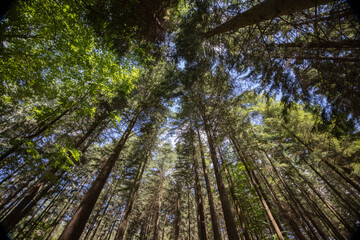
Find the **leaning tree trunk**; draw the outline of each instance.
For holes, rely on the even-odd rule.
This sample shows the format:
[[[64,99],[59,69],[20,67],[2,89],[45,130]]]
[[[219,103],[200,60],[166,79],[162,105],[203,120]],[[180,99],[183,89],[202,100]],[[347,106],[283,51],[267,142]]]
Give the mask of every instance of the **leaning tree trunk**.
[[[55,183],[49,185],[39,192],[38,188],[41,184],[42,187],[49,181],[46,179],[42,179],[39,186],[33,186],[31,191],[25,196],[19,205],[14,208],[2,222],[3,226],[7,232],[14,228],[17,223],[21,221],[21,219],[25,217],[37,203],[37,202],[41,200],[43,196],[45,196],[48,191]],[[80,140],[75,143],[75,148],[79,148],[94,131],[99,124],[94,124],[81,138]],[[53,167],[50,171],[51,174],[55,174],[60,169]],[[63,170],[61,170],[57,177],[59,180],[66,171]]]
[[[78,209],[76,211],[74,215],[60,236],[59,240],[74,240],[79,239],[83,231],[87,221],[104,186],[108,177],[126,142],[134,126],[141,111],[138,111],[133,117],[133,118],[128,125],[120,140],[112,153],[101,170],[100,174],[98,176],[88,191],[83,198]]]
[[[235,31],[241,28],[275,18],[280,16],[287,15],[303,10],[332,2],[333,0],[266,0],[261,3],[251,8],[244,12],[240,13],[234,17],[220,25],[210,30],[203,35],[203,38],[209,38],[216,35],[231,31]]]
[[[280,240],[284,240],[284,236],[283,236],[279,226],[270,210],[270,209],[267,203],[261,190],[259,189],[257,181],[254,175],[250,170],[235,140],[231,134],[229,134],[229,136],[237,153],[240,160],[243,164],[248,175],[248,176],[252,183],[259,197],[262,204],[271,223],[277,235]]]

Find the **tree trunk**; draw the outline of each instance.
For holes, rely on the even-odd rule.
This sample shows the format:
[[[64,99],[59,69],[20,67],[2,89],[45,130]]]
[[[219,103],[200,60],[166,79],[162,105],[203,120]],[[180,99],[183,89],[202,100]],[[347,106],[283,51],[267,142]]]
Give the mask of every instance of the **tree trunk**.
[[[198,232],[198,236],[200,240],[207,240],[207,236],[206,225],[204,210],[202,194],[201,185],[199,177],[198,160],[197,161],[196,150],[194,144],[194,142],[192,142],[193,166],[195,182],[195,195],[197,210],[197,216]]]
[[[139,188],[144,171],[151,151],[151,147],[150,147],[147,152],[146,157],[144,161],[139,167],[138,171],[135,177],[134,182],[132,186],[131,191],[127,200],[126,206],[121,218],[117,232],[115,238],[115,240],[122,240],[124,237],[126,230],[129,218],[130,215],[134,205],[136,199],[136,195]]]
[[[180,185],[178,189],[176,201],[175,219],[174,222],[174,240],[178,240],[180,231],[181,215],[181,204],[182,188],[181,184],[178,185]]]
[[[286,43],[274,44],[270,44],[269,47],[275,47],[294,48],[303,48],[303,47],[308,49],[311,48],[328,48],[343,49],[347,49],[360,48],[360,40],[343,40],[338,42],[332,41],[325,41],[313,42],[293,43]]]
[[[33,187],[33,190],[26,196],[24,198],[21,203],[16,208],[12,210],[10,214],[4,219],[3,224],[6,231],[10,231],[22,218],[26,216],[42,197],[46,196],[45,195],[48,191],[55,183],[53,183],[44,188],[38,195],[35,193],[35,196],[34,193],[37,192],[37,186]],[[76,143],[75,144],[75,148],[79,148],[95,129],[96,127],[94,128],[90,128],[87,132],[81,139],[81,140]],[[55,174],[58,170],[58,168],[53,168],[50,170],[50,174]],[[61,178],[61,176],[66,172],[62,169],[60,173],[57,177],[57,178]],[[41,184],[45,185],[48,181],[45,179],[43,179]]]
[[[333,0],[266,0],[261,3],[237,15],[229,20],[205,33],[202,38],[209,38],[215,35],[221,34],[230,31],[235,31],[241,28],[275,18],[280,16],[287,15],[303,10],[332,2]]]
[[[139,115],[141,114],[139,110],[133,117],[133,118],[128,125],[120,140],[112,153],[101,170],[98,176],[88,191],[83,198],[78,209],[68,224],[65,228],[59,239],[60,240],[76,240],[80,237],[88,219],[106,181],[128,138],[136,122]]]
[[[43,198],[48,191],[55,183],[50,183],[45,187],[44,187],[48,181],[49,180],[43,179],[37,185],[32,187],[25,197],[23,199],[5,218],[2,222],[2,224],[4,228],[7,232],[14,228],[16,224],[24,218],[38,202],[38,201]],[[51,173],[55,174],[57,170],[53,169]],[[63,170],[58,177],[59,178],[64,174]]]
[[[41,182],[32,188],[31,190],[23,199],[6,217],[1,223],[5,231],[8,232],[20,221],[23,216],[21,215],[23,208],[24,210],[31,200],[44,188],[45,183]]]
[[[209,148],[210,150],[210,154],[213,164],[217,183],[224,216],[225,223],[229,239],[235,240],[239,240],[239,236],[237,230],[237,229],[232,212],[230,203],[225,186],[217,156],[214,142],[213,137],[211,134],[210,126],[208,125],[208,121],[203,111],[202,115],[204,123],[204,128],[207,136]]]
[[[188,219],[188,240],[191,240],[191,215],[190,200],[190,188],[188,191],[187,201]]]
[[[202,163],[203,172],[205,180],[205,183],[207,191],[209,204],[211,217],[213,233],[214,240],[221,240],[221,236],[219,227],[218,222],[218,218],[215,210],[214,201],[213,199],[211,185],[208,174],[208,169],[206,165],[205,158],[202,146],[202,143],[198,126],[196,126],[198,139],[201,157]]]
[[[165,178],[165,170],[166,169],[162,168],[160,178],[160,183],[157,202],[157,207],[154,220],[154,226],[152,240],[157,240],[158,236],[158,231],[159,227],[161,210],[162,204],[162,200],[163,186]]]
[[[220,148],[218,148],[219,155],[221,160],[222,160],[224,172],[225,172],[225,175],[228,181],[229,188],[232,199],[233,199],[237,215],[241,224],[241,228],[242,228],[245,239],[246,240],[250,240],[250,239],[245,222],[238,200],[235,194],[232,178],[229,172],[228,167],[228,162],[222,156],[222,154]]]
[[[249,177],[253,184],[263,206],[269,218],[272,225],[275,230],[277,235],[280,240],[284,240],[284,236],[282,234],[278,224],[273,216],[267,203],[265,199],[263,194],[259,188],[258,184],[255,178],[254,177],[253,173],[252,173],[247,165],[243,156],[241,153],[240,149],[239,149],[235,140],[230,134],[229,136],[237,153],[240,160],[243,164],[244,165]]]

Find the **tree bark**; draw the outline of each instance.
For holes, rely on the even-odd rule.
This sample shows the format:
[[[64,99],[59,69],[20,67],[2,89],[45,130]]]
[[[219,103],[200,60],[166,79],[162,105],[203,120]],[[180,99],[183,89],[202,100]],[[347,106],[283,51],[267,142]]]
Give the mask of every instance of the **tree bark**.
[[[192,142],[193,166],[195,182],[195,195],[197,210],[197,216],[198,232],[198,236],[200,240],[207,240],[207,236],[206,225],[204,210],[202,194],[201,185],[199,175],[199,169],[195,146],[194,147],[194,142]],[[193,138],[192,141],[194,140]]]
[[[157,240],[158,236],[158,232],[160,220],[160,216],[161,212],[162,202],[163,186],[165,178],[165,170],[166,169],[162,168],[160,178],[160,183],[157,202],[157,207],[154,220],[154,226],[152,240]]]
[[[208,174],[208,169],[205,160],[204,152],[203,150],[202,143],[198,126],[196,125],[198,139],[201,157],[202,161],[202,165],[205,182],[206,187],[207,191],[209,204],[211,217],[213,233],[213,236],[215,240],[221,240],[221,236],[219,227],[218,223],[218,219],[214,204],[214,200],[213,199],[211,185]]]
[[[188,219],[188,240],[191,240],[191,215],[190,200],[190,188],[188,191],[187,201]]]
[[[237,229],[232,212],[230,203],[225,186],[220,167],[217,157],[214,141],[211,132],[209,124],[208,126],[208,121],[203,111],[202,115],[204,123],[204,128],[207,136],[210,153],[211,158],[214,166],[215,175],[217,183],[224,216],[225,223],[229,239],[236,240],[240,239],[238,234]]]
[[[107,179],[127,140],[134,126],[141,111],[137,111],[130,122],[113,152],[108,159],[102,169],[100,173],[88,191],[83,198],[78,209],[60,236],[59,240],[77,240],[81,236],[82,232],[100,194],[102,189],[105,184]]]
[[[241,225],[245,239],[246,240],[250,240],[250,237],[248,233],[244,218],[241,210],[240,205],[237,198],[235,194],[232,178],[229,172],[228,166],[228,162],[222,156],[222,154],[220,148],[218,148],[219,155],[221,160],[222,160],[224,172],[228,182],[230,193],[234,203],[237,215]]]
[[[202,38],[207,38],[227,32],[231,31],[235,31],[241,28],[275,18],[280,16],[287,15],[303,10],[314,7],[326,4],[331,2],[335,0],[265,0],[265,1],[249,9],[244,12],[237,15],[229,20],[205,33]]]
[[[151,150],[151,148],[149,148],[147,154],[146,152],[146,157],[144,161],[139,167],[138,171],[135,177],[133,185],[126,204],[125,209],[122,215],[117,232],[115,238],[115,240],[121,240],[124,238],[129,218],[130,215],[134,205],[136,199],[136,195],[140,185],[141,181]]]
[[[180,231],[181,215],[181,204],[182,190],[182,186],[183,185],[179,184],[176,201],[175,219],[174,222],[174,240],[178,240]]]

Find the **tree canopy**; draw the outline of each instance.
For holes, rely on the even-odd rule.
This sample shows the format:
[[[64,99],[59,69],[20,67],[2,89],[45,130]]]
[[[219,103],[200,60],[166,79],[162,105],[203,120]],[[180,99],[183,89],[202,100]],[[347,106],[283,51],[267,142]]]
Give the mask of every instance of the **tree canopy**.
[[[176,239],[252,240],[257,239],[350,239],[355,233],[360,216],[360,140],[359,135],[360,103],[360,23],[345,0],[280,0],[241,1],[223,0],[122,1],[106,0],[26,0],[15,1],[0,21],[0,223],[6,234],[12,239]]]

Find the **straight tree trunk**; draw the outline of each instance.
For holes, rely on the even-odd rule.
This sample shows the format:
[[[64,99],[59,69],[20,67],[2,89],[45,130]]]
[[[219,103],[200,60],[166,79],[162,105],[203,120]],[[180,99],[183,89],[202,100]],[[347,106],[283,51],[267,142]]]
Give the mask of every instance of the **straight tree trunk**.
[[[191,240],[191,215],[190,200],[190,188],[188,191],[187,201],[188,219],[188,240]]]
[[[212,29],[204,34],[202,38],[207,38],[227,32],[231,31],[235,31],[241,28],[255,24],[281,16],[291,14],[303,10],[332,2],[333,0],[265,0],[257,5],[239,14],[227,21]]]
[[[326,200],[324,198],[320,193],[309,181],[306,177],[301,174],[298,170],[291,162],[292,161],[287,160],[287,162],[291,167],[297,174],[311,189],[325,205],[338,219],[346,228],[349,232],[353,231],[352,227],[349,224],[334,207]]]
[[[60,240],[77,240],[81,236],[82,232],[100,194],[102,189],[105,184],[107,179],[127,140],[136,122],[139,115],[140,115],[140,110],[134,114],[132,119],[128,125],[119,142],[101,170],[98,176],[88,191],[83,198],[78,209],[68,224],[65,228],[59,239]]]
[[[157,207],[154,220],[154,224],[152,240],[157,240],[158,236],[159,225],[160,221],[160,216],[161,212],[162,202],[163,186],[165,178],[165,171],[164,166],[161,171],[160,179],[160,183],[157,202]]]
[[[117,232],[115,238],[115,240],[122,240],[124,237],[126,230],[129,218],[133,208],[136,199],[136,195],[138,190],[140,186],[141,180],[151,151],[151,147],[149,147],[148,151],[147,151],[145,159],[139,167],[138,171],[135,177],[134,182],[132,186],[131,191],[127,200],[126,206],[121,218]]]
[[[32,188],[31,190],[22,200],[6,217],[1,223],[5,231],[8,232],[20,221],[22,217],[21,213],[31,201],[44,187],[45,183],[41,182]]]
[[[43,179],[37,185],[32,187],[27,194],[22,200],[5,218],[2,222],[2,224],[6,232],[10,231],[14,228],[16,224],[22,220],[22,218],[26,217],[27,215],[38,202],[38,201],[44,197],[49,190],[55,183],[50,183],[45,187],[49,180]],[[50,173],[54,174],[56,173],[56,169],[52,169]],[[64,174],[63,170],[58,177],[59,178]]]
[[[181,204],[182,190],[182,186],[183,185],[179,184],[176,201],[175,219],[174,222],[174,240],[178,240],[180,231],[181,215]]]
[[[244,218],[241,210],[240,205],[237,198],[235,194],[232,178],[229,172],[228,167],[228,162],[222,156],[222,154],[220,148],[218,148],[219,155],[221,160],[222,160],[224,172],[225,172],[225,175],[228,181],[229,188],[232,199],[233,199],[237,215],[241,224],[241,228],[242,228],[244,234],[245,240],[250,240],[250,237],[248,233]]]
[[[308,222],[304,215],[299,206],[300,205],[298,201],[297,200],[287,201],[286,206],[287,207],[284,207],[279,199],[276,195],[275,192],[271,186],[267,179],[262,173],[258,167],[257,169],[257,173],[265,184],[265,185],[269,190],[271,196],[278,207],[283,216],[284,216],[298,239],[303,240],[307,239],[303,234],[299,228],[299,224],[301,227],[301,222],[299,222],[301,220],[307,225],[303,227],[305,231],[311,240],[312,239],[317,238],[317,235],[312,231],[312,227]],[[280,193],[286,198],[284,191],[280,188],[279,184],[275,184]],[[290,212],[296,215],[295,216],[290,214],[289,212]],[[296,223],[294,219],[298,219],[298,223],[297,221]],[[272,176],[272,179],[275,183],[275,180]]]
[[[217,183],[221,202],[224,215],[225,223],[229,239],[235,240],[239,240],[239,236],[237,230],[237,229],[234,218],[232,212],[230,203],[225,186],[220,167],[217,157],[215,146],[212,134],[211,133],[210,126],[208,125],[208,121],[205,115],[203,115],[204,124],[204,128],[207,136],[209,148],[210,150],[210,154],[213,164]]]
[[[198,162],[196,154],[196,150],[193,142],[192,141],[193,159],[193,166],[195,182],[195,195],[197,210],[197,216],[198,232],[198,236],[200,240],[207,240],[206,222],[205,220],[204,207],[203,202],[202,193],[199,175],[199,169]]]
[[[213,199],[211,186],[208,174],[208,169],[206,165],[205,158],[203,150],[202,143],[198,126],[196,126],[198,139],[201,157],[202,163],[203,172],[207,191],[209,204],[211,217],[213,233],[214,240],[221,240],[221,236],[219,227],[217,214],[215,210],[214,201]]]
[[[113,188],[110,198],[107,203],[105,207],[102,212],[100,219],[99,221],[97,218],[97,224],[91,235],[92,236],[88,239],[93,239],[96,234],[98,229],[102,222],[102,220],[103,220],[107,210],[109,206],[112,201],[112,199],[116,192],[116,189],[120,181],[118,180],[117,180],[114,186],[114,190]],[[86,237],[85,239],[87,239]]]
[[[57,229],[59,226],[60,221],[63,219],[65,214],[68,209],[68,207],[74,203],[76,199],[75,198],[70,200],[65,204],[65,205],[62,210],[57,216],[54,221],[50,224],[54,226],[50,233],[47,236],[45,240],[48,240]],[[77,188],[81,190],[86,183],[89,178],[87,177],[81,182],[80,187]]]

